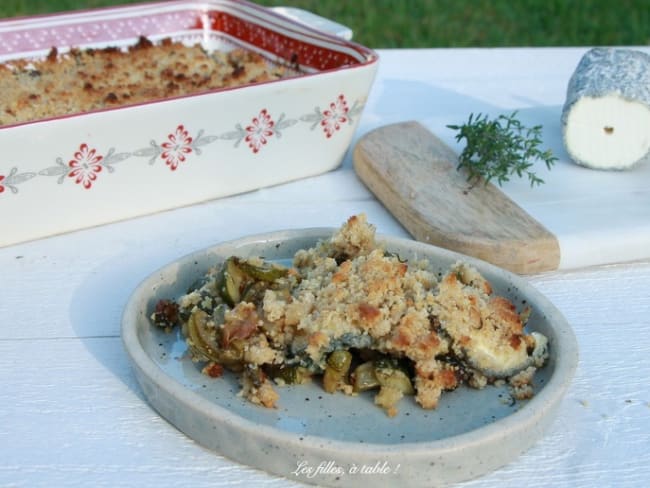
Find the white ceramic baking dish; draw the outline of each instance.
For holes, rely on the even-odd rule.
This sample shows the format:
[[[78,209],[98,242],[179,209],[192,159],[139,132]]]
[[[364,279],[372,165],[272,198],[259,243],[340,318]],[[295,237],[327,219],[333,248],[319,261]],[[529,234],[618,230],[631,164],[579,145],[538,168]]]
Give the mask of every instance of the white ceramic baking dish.
[[[237,46],[259,52],[272,63],[297,65],[301,74],[297,77],[128,106],[0,127],[0,144],[3,156],[0,162],[0,246],[7,245],[213,199],[326,172],[339,166],[350,144],[377,69],[378,57],[373,51],[348,40],[312,28],[299,21],[251,3],[232,0],[176,1],[133,5],[0,21],[0,61],[44,56],[53,48],[123,46],[135,43],[140,35],[155,40],[167,37],[189,43],[200,43],[207,49],[231,49]]]

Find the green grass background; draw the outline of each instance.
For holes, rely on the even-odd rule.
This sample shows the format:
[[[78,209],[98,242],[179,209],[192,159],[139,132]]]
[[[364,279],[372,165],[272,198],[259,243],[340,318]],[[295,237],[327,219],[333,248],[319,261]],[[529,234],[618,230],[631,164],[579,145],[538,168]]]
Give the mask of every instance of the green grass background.
[[[650,0],[644,0],[257,0],[258,4],[300,7],[346,25],[354,31],[356,41],[373,48],[541,46],[642,45],[650,45]],[[9,17],[139,2],[131,0],[1,0],[0,5],[0,16]]]

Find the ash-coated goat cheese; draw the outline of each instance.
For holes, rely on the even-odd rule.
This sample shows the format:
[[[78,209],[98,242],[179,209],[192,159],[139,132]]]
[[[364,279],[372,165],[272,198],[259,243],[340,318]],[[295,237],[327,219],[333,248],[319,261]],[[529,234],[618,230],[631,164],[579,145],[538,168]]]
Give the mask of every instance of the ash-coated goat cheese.
[[[577,164],[596,169],[625,169],[650,159],[650,55],[638,50],[619,48],[592,48],[583,56],[569,81],[565,103],[562,112],[562,133],[565,147],[570,156]]]

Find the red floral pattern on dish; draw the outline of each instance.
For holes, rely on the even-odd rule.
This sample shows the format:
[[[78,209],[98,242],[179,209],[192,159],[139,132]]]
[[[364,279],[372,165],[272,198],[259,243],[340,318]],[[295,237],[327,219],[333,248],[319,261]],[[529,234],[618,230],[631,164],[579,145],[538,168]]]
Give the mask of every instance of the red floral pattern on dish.
[[[246,127],[246,134],[245,141],[255,154],[256,153],[267,143],[269,137],[273,136],[275,123],[266,109],[262,109],[257,117],[253,117],[251,125]]]
[[[361,63],[364,55],[361,48],[347,44],[345,40],[328,40],[324,42],[316,35],[300,32],[294,34],[278,31],[270,22],[275,22],[271,19],[267,20],[263,18],[254,19],[256,6],[247,12],[245,6],[240,12],[233,13],[216,9],[208,11],[207,15],[203,14],[198,20],[197,28],[202,29],[206,27],[204,20],[207,17],[209,30],[218,33],[222,32],[237,39],[269,52],[295,64],[321,70],[335,69],[344,66],[357,65]],[[335,45],[346,46],[345,52]],[[243,13],[245,18],[240,18]],[[358,52],[353,54],[353,50]]]
[[[90,189],[93,183],[97,178],[98,173],[102,171],[102,164],[103,156],[97,153],[95,149],[89,147],[86,143],[82,143],[78,151],[74,153],[73,159],[68,162],[68,166],[73,169],[67,173],[69,178],[74,178],[76,184],[82,184],[85,189]]]
[[[44,168],[36,172],[28,171],[19,171],[19,167],[13,167],[10,172],[0,175],[0,193],[19,193],[18,186],[38,176],[56,177],[56,183],[61,184],[69,178],[86,189],[92,188],[100,173],[114,173],[117,164],[132,157],[146,157],[151,165],[162,159],[172,172],[192,154],[192,158],[201,156],[204,147],[218,141],[234,141],[234,148],[243,147],[245,143],[255,155],[269,142],[271,137],[282,140],[283,131],[298,127],[300,122],[309,123],[309,130],[314,131],[320,128],[329,140],[337,131],[345,132],[346,124],[351,129],[365,104],[357,100],[350,104],[345,94],[340,94],[323,110],[318,106],[314,106],[311,112],[295,117],[287,117],[285,113],[280,113],[275,119],[265,107],[247,123],[235,123],[235,129],[221,134],[206,134],[202,128],[192,136],[183,124],[178,124],[172,132],[167,134],[162,144],[150,139],[148,146],[129,151],[118,151],[112,146],[101,153],[86,142],[81,144],[71,160],[67,161],[65,157],[56,157],[56,165]]]
[[[161,157],[170,168],[172,171],[176,170],[179,164],[186,161],[186,156],[192,152],[192,143],[193,139],[182,123],[176,129],[174,133],[169,134],[166,141],[161,144],[162,150]]]
[[[362,64],[368,55],[365,48],[352,45],[346,41],[331,39],[323,40],[319,35],[300,31],[296,34],[277,30],[276,21],[260,6],[228,5],[209,6],[207,13],[204,7],[177,5],[160,12],[153,12],[154,6],[145,5],[139,6],[123,6],[105,10],[105,15],[98,15],[92,11],[57,14],[20,25],[3,33],[0,37],[0,54],[7,54],[49,49],[53,46],[83,45],[90,43],[113,43],[117,40],[136,38],[141,35],[176,35],[181,32],[189,33],[200,41],[207,36],[222,41],[225,35],[234,38],[236,44],[250,44],[271,54],[319,70],[335,69],[340,67]]]
[[[334,102],[330,103],[329,108],[323,111],[321,125],[322,126],[327,138],[329,138],[337,131],[341,129],[341,125],[348,122],[348,116],[349,108],[345,97],[341,93]]]
[[[5,189],[4,185],[2,185],[2,181],[6,178],[5,177],[4,175],[0,175],[0,193],[2,193],[6,190]]]

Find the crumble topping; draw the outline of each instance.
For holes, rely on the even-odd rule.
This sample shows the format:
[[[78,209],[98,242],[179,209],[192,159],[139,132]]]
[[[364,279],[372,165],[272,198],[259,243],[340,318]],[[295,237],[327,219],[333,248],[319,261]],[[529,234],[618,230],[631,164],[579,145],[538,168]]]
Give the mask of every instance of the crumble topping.
[[[178,310],[172,311],[168,300],[152,316],[153,323],[169,328],[169,317],[178,316],[192,359],[205,365],[203,371],[217,378],[224,367],[238,374],[242,385],[241,395],[259,406],[274,407],[280,399],[274,385],[299,384],[319,376],[326,392],[353,395],[376,389],[375,403],[391,417],[398,413],[397,406],[404,396],[411,396],[425,409],[435,409],[443,392],[453,390],[462,384],[479,389],[495,383],[508,382],[516,399],[530,398],[533,394],[534,373],[548,358],[547,338],[537,332],[527,333],[524,326],[531,310],[517,311],[515,305],[505,297],[494,294],[491,284],[474,267],[462,262],[456,263],[440,278],[430,270],[426,261],[408,262],[384,249],[375,241],[375,228],[360,214],[351,217],[331,238],[296,253],[291,267],[284,267],[259,258],[249,259],[233,256],[207,273],[202,284],[175,302]]]
[[[0,92],[4,94],[0,114],[0,125],[28,122],[45,118],[146,102],[287,77],[295,74],[289,68],[272,66],[262,55],[243,49],[235,49],[231,51],[206,51],[199,45],[187,45],[167,38],[155,43],[142,36],[137,43],[124,49],[109,47],[98,49],[72,48],[69,52],[61,53],[54,46],[44,60],[17,59],[0,64]]]

